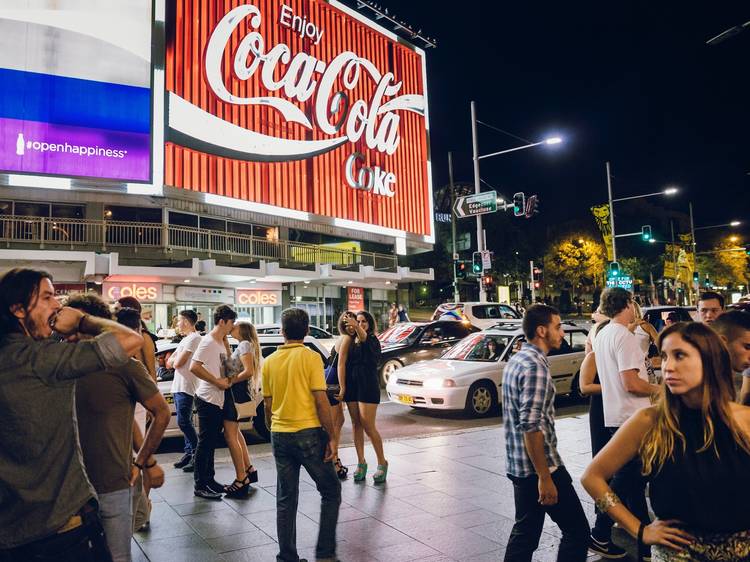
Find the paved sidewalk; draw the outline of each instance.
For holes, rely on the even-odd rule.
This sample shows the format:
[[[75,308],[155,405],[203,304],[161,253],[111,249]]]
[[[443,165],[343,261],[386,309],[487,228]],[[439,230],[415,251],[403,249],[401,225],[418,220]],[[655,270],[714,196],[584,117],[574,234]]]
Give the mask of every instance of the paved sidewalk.
[[[373,485],[371,465],[366,482],[356,483],[350,478],[342,483],[342,503],[338,528],[338,555],[342,562],[401,561],[447,562],[494,561],[502,560],[514,513],[512,486],[506,476],[502,427],[496,427],[386,442],[385,449],[390,464],[388,482],[384,485]],[[167,473],[165,486],[152,492],[153,508],[150,531],[135,534],[134,561],[170,562],[177,561],[273,561],[277,552],[275,524],[275,469],[268,444],[251,447],[254,465],[259,469],[259,483],[248,499],[212,501],[194,497],[192,475],[171,468],[171,464],[181,455],[174,453],[158,455]],[[593,518],[593,503],[577,482],[590,458],[587,416],[558,419],[557,428],[561,453],[570,472],[589,518]],[[298,550],[301,557],[314,560],[320,503],[318,494],[306,473],[302,470],[297,531]],[[560,532],[548,518],[535,561],[554,560]],[[229,483],[235,475],[225,448],[217,452],[217,481]],[[356,457],[354,448],[341,448],[341,458],[353,474]],[[366,457],[374,465],[376,457],[370,448]]]

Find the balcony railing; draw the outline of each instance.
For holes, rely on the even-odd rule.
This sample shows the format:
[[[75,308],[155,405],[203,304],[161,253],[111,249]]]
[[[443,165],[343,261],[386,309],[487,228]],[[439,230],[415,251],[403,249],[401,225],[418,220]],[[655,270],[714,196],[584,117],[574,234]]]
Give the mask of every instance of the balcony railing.
[[[70,219],[24,216],[0,215],[0,241],[10,248],[12,244],[33,244],[42,249],[64,247],[73,250],[78,248],[93,247],[103,251],[113,248],[129,248],[135,251],[142,248],[205,253],[209,256],[220,255],[279,262],[290,267],[319,264],[330,264],[343,267],[372,266],[379,270],[396,270],[398,257],[392,255],[341,249],[323,245],[317,245],[281,240],[269,240],[262,237],[167,224],[100,220]]]

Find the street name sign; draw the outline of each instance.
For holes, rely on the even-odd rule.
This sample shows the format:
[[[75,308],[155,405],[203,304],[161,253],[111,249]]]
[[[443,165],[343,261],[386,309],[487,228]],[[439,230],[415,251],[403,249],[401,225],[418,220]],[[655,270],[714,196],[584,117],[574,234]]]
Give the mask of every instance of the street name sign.
[[[457,217],[462,218],[475,216],[485,214],[497,212],[497,195],[495,191],[489,191],[473,195],[458,197],[455,202],[454,209]]]

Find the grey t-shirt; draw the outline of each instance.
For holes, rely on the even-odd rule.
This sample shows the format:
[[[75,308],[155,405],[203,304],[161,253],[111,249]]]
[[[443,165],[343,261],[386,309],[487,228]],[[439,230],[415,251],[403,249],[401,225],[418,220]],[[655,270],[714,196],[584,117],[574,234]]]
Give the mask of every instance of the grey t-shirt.
[[[0,550],[20,546],[52,534],[66,523],[95,493],[85,473],[79,441],[74,403],[75,379],[85,375],[124,364],[129,359],[113,334],[105,333],[92,339],[75,343],[59,342],[49,339],[37,341],[23,334],[6,334],[0,341],[0,509]]]

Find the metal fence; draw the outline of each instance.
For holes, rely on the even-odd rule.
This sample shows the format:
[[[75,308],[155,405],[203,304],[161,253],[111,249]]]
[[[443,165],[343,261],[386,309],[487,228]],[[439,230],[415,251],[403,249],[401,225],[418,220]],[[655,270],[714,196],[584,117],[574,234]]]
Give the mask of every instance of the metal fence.
[[[206,253],[209,257],[215,254],[280,262],[289,267],[319,264],[330,264],[343,267],[372,266],[379,270],[395,270],[398,264],[396,255],[391,255],[334,248],[327,246],[280,240],[271,240],[261,237],[166,224],[99,220],[65,219],[25,216],[0,215],[0,242],[9,247],[13,244],[32,244],[42,248],[60,248],[79,249],[83,247],[94,247],[102,251],[112,248],[130,248],[136,251],[140,248],[189,251]]]

